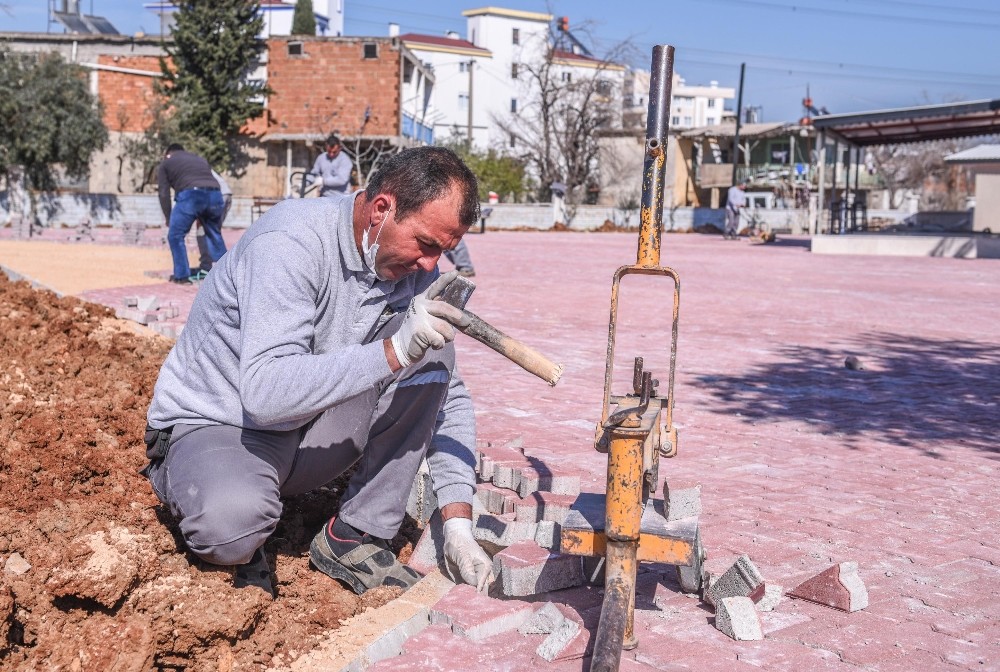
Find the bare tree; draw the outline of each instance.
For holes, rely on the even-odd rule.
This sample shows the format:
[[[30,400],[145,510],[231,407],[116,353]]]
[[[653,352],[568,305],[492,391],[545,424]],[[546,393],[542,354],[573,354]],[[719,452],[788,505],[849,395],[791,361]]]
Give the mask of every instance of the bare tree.
[[[921,192],[920,206],[922,210],[958,210],[963,208],[968,190],[962,167],[948,165],[944,161],[944,157],[980,141],[954,139],[909,145],[890,145],[877,147],[871,153],[875,169],[889,193],[890,204],[896,205],[900,192],[907,189]]]
[[[554,47],[555,41],[550,32],[545,45],[536,50],[540,55],[537,61],[518,64],[521,85],[526,94],[523,105],[507,114],[494,116],[494,121],[512,140],[511,153],[526,165],[532,178],[536,180],[538,200],[550,200],[552,183],[565,185],[565,209],[567,220],[572,220],[578,207],[587,197],[588,189],[599,184],[598,163],[599,145],[597,132],[612,125],[621,113],[621,88],[617,62],[623,59],[625,45],[615,47],[605,58],[588,60],[586,68],[567,66],[573,59]]]

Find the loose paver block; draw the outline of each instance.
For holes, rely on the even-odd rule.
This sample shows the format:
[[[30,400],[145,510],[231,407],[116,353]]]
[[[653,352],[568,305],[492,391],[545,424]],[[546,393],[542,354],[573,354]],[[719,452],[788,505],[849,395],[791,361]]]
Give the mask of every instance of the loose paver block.
[[[576,495],[560,495],[549,492],[541,491],[531,493],[522,499],[517,500],[514,510],[519,521],[535,522],[548,521],[562,523],[576,499]]]
[[[560,495],[578,495],[580,491],[580,475],[555,474],[543,466],[529,466],[518,470],[518,477],[516,487],[519,495],[524,498],[537,491],[544,491]]]
[[[753,601],[748,597],[727,597],[721,599],[716,608],[715,628],[735,640],[742,641],[763,640],[763,634],[759,617]]]
[[[573,620],[564,618],[537,648],[537,654],[546,661],[552,662],[564,652],[567,648],[581,633],[581,627],[579,623]]]
[[[690,488],[670,488],[664,480],[663,497],[666,521],[672,521],[693,516],[698,516],[702,513],[701,500],[701,485]]]
[[[476,642],[481,641],[489,637],[517,629],[533,615],[534,605],[518,600],[498,600],[477,592],[476,588],[463,583],[453,588],[432,607],[430,617],[431,624],[442,623],[449,625],[454,633]]]
[[[565,618],[556,605],[551,602],[546,602],[539,610],[534,613],[532,617],[517,629],[522,634],[551,634],[556,628]]]
[[[581,557],[554,553],[532,541],[525,541],[514,544],[500,552],[494,558],[494,569],[498,578],[496,584],[502,594],[510,597],[525,596],[582,585],[585,581]]]
[[[835,608],[847,612],[858,611],[868,606],[868,595],[866,587],[858,573],[858,566],[856,562],[842,562],[805,581],[788,593],[789,596],[803,599]]]
[[[783,590],[782,586],[775,584],[766,584],[765,588],[765,592],[763,596],[756,604],[756,609],[760,612],[770,612],[776,607],[782,598]]]
[[[425,526],[423,532],[408,561],[406,564],[422,575],[426,575],[440,569],[444,573],[443,560],[443,524],[440,513],[436,511]]]
[[[722,599],[729,597],[748,597],[755,602],[763,597],[765,590],[764,579],[747,555],[741,555],[726,572],[721,575],[705,593],[707,601],[711,604],[717,606]]]
[[[488,512],[497,515],[502,515],[515,512],[516,506],[521,500],[517,493],[511,490],[497,487],[490,483],[481,483],[476,486],[476,497],[482,504]]]
[[[150,312],[157,311],[159,307],[159,303],[156,295],[150,296],[142,296],[138,297],[136,304],[137,309],[144,312]]]

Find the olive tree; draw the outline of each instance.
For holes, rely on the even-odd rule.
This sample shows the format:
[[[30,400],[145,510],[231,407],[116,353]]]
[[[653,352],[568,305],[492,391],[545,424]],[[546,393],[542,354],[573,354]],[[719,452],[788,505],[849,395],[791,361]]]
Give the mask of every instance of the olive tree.
[[[5,178],[12,214],[29,220],[33,226],[36,221],[36,193],[55,190],[60,173],[70,178],[81,179],[87,177],[91,155],[106,146],[108,133],[103,121],[101,105],[88,88],[85,72],[78,66],[68,63],[58,54],[20,54],[0,48],[0,174]]]

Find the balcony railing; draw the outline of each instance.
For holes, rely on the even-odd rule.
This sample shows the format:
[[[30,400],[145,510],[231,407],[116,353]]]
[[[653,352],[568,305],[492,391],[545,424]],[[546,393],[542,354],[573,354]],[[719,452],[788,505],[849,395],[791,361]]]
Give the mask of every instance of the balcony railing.
[[[810,164],[752,164],[737,166],[737,182],[745,180],[752,185],[779,184],[784,178],[793,181],[805,181],[814,186],[818,186],[819,174],[818,167]],[[882,188],[883,184],[878,174],[870,174],[863,168],[857,178],[857,187],[865,189]],[[825,173],[825,181],[827,188],[833,187],[834,165],[827,165]],[[837,170],[837,187],[843,187],[846,169],[844,165],[838,165]],[[855,184],[855,176],[853,166],[849,179],[851,189]]]
[[[402,133],[403,137],[410,138],[431,146],[434,142],[434,134],[433,127],[424,124],[418,121],[411,115],[404,113],[402,121]]]

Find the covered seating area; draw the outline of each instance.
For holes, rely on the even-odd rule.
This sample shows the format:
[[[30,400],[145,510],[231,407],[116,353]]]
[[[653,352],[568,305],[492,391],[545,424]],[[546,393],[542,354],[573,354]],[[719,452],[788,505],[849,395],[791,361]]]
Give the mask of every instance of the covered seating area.
[[[864,166],[864,149],[868,147],[1000,134],[1000,98],[958,103],[929,105],[846,114],[823,115],[812,118],[812,124],[818,134],[818,170],[819,200],[815,218],[812,223],[813,233],[827,232],[836,234],[867,230],[867,204],[858,188],[859,175]],[[828,151],[833,151],[832,180],[826,176]],[[838,174],[839,157],[846,150],[848,156],[842,176]]]

